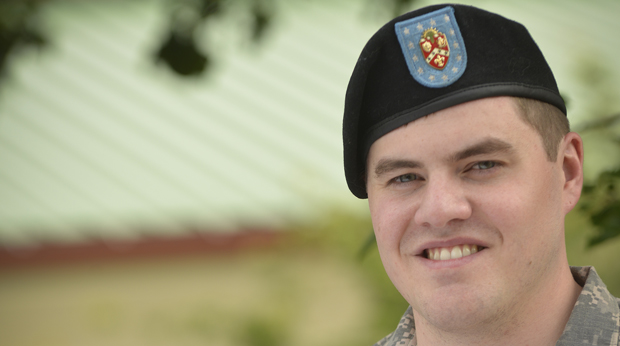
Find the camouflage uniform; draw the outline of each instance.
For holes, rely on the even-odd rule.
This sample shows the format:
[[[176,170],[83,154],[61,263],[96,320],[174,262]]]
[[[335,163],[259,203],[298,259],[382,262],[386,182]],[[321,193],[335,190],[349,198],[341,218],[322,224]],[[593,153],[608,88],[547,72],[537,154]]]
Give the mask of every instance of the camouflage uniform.
[[[612,296],[598,275],[593,267],[570,267],[576,282],[583,287],[582,291],[576,303],[563,333],[556,346],[599,345],[620,346],[620,299]],[[403,316],[396,330],[373,346],[416,346],[415,327],[411,306]]]

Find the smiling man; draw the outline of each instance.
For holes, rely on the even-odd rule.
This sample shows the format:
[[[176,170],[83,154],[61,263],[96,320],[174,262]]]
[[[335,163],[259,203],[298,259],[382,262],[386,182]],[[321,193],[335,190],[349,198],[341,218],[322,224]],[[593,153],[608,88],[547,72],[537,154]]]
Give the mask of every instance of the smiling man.
[[[581,194],[583,155],[581,136],[570,131],[564,104],[551,71],[539,49],[523,25],[470,6],[438,5],[411,12],[389,22],[370,39],[357,62],[347,90],[343,130],[345,171],[350,190],[359,198],[367,198],[380,255],[388,276],[410,305],[396,330],[376,345],[619,345],[620,320],[619,301],[610,294],[592,267],[569,267],[564,242],[564,217],[576,204]]]

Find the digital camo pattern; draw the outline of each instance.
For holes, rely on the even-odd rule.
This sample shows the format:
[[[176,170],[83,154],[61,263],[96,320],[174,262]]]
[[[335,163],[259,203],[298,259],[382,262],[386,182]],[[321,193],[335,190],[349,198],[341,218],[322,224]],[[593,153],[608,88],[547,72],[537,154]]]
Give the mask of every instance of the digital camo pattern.
[[[413,315],[411,305],[409,307],[401,319],[396,330],[375,344],[374,346],[417,346],[417,341],[415,335],[415,327]]]
[[[572,312],[569,320],[562,336],[556,345],[566,346],[581,345],[604,345],[617,346],[620,341],[620,299],[613,297],[608,290],[593,267],[571,267],[571,270],[577,282],[582,284],[585,279],[585,284]]]
[[[612,296],[598,275],[593,267],[570,267],[576,282],[583,287],[582,291],[576,303],[563,333],[556,346],[575,346],[579,345],[620,346],[620,299]],[[416,346],[415,327],[411,306],[409,307],[401,319],[397,329],[373,346]]]

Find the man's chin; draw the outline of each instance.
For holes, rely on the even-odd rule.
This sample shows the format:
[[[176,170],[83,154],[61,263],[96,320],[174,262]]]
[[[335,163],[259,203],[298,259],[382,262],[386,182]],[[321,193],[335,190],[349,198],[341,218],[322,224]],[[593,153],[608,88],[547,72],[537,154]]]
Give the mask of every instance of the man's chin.
[[[423,298],[421,304],[412,304],[416,323],[426,323],[433,326],[435,329],[442,330],[453,333],[459,331],[466,332],[476,328],[476,326],[491,322],[495,319],[499,318],[498,313],[499,309],[495,308],[492,297],[482,292],[473,292],[472,287],[457,287],[460,285],[453,285],[453,287],[445,287],[434,291],[431,296]],[[424,322],[418,319],[422,318]]]

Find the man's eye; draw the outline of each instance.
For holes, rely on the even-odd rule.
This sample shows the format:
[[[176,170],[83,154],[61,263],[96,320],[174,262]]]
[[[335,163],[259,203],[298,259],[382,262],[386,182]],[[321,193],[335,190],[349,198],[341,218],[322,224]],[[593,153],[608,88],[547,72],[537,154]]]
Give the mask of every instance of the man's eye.
[[[399,176],[394,179],[395,182],[400,183],[404,183],[416,180],[418,180],[418,178],[416,174],[415,174],[409,173],[411,174],[406,174]]]
[[[481,161],[483,162],[479,162],[472,166],[473,170],[474,169],[484,170],[492,168],[496,166],[496,162],[492,161]]]

